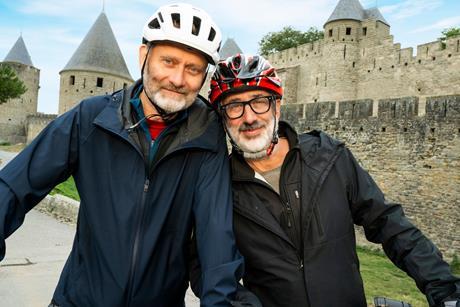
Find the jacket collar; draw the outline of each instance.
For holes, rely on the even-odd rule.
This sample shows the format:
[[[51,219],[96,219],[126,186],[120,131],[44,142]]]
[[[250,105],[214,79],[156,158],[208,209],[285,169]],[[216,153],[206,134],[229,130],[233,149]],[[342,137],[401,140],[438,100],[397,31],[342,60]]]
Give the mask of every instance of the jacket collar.
[[[195,102],[188,109],[186,113],[188,114],[179,128],[173,143],[168,151],[181,148],[198,148],[213,151],[218,151],[218,142],[216,140],[224,137],[220,118],[211,108],[206,105],[201,96],[198,96]],[[118,91],[114,93],[110,96],[110,101],[104,109],[98,114],[93,123],[128,140],[129,140],[128,128],[133,125],[135,117],[133,115],[134,110],[129,101],[136,90],[140,86],[141,82],[139,79],[134,85],[127,89]]]

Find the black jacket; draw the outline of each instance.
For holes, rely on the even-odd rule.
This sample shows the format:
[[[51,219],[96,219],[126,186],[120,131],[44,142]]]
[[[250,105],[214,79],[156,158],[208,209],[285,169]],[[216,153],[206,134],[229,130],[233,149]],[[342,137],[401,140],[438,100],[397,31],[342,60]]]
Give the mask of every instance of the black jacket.
[[[448,264],[443,261],[437,248],[414,226],[406,219],[400,205],[386,203],[383,194],[369,175],[358,164],[348,149],[341,143],[318,131],[298,136],[289,126],[281,122],[280,129],[288,138],[291,148],[284,161],[281,172],[279,195],[266,183],[256,178],[254,172],[239,154],[233,153],[231,158],[234,200],[234,228],[238,248],[245,258],[246,268],[243,285],[258,296],[264,306],[310,306],[314,307],[335,306],[347,306],[352,307],[367,306],[360,274],[355,241],[354,224],[363,226],[368,240],[382,244],[386,253],[395,264],[414,278],[420,290],[425,293],[431,305],[455,291],[460,292],[460,280],[451,275]],[[297,243],[292,233],[293,229],[298,231],[300,239]],[[294,223],[286,223],[288,215]],[[276,216],[279,211],[282,216]]]
[[[5,239],[20,226],[26,213],[42,199],[57,184],[72,174],[81,198],[76,234],[71,253],[65,265],[54,295],[54,300],[58,306],[183,306],[185,292],[188,286],[187,249],[193,225],[195,227],[200,261],[202,265],[202,306],[227,306],[236,289],[236,283],[242,271],[242,259],[236,250],[232,228],[232,218],[230,180],[224,132],[215,113],[198,100],[181,116],[181,120],[168,127],[156,141],[157,154],[152,165],[147,164],[142,144],[147,137],[139,130],[130,130],[133,118],[129,101],[131,91],[90,98],[56,119],[22,152],[0,172],[0,261],[5,255]]]

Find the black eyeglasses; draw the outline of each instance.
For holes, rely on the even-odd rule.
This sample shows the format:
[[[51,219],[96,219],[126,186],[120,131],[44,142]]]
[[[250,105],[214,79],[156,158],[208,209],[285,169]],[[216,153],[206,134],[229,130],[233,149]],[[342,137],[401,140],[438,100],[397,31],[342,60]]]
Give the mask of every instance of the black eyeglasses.
[[[256,97],[250,100],[246,101],[239,102],[234,102],[224,105],[220,105],[220,110],[224,112],[229,119],[236,119],[242,117],[244,113],[246,105],[249,105],[252,111],[256,114],[263,114],[269,111],[271,104],[276,102],[276,96],[270,96]]]

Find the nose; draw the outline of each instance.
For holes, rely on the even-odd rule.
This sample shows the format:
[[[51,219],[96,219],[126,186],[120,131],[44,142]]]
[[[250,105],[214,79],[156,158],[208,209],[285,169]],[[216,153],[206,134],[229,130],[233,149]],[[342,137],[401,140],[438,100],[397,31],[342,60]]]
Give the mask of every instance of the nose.
[[[249,105],[247,103],[244,107],[244,109],[243,118],[246,123],[250,124],[256,121],[257,119],[257,114],[253,112],[253,111]]]
[[[174,86],[179,88],[184,86],[185,85],[184,70],[179,68],[175,69],[174,69],[169,76],[169,80]]]

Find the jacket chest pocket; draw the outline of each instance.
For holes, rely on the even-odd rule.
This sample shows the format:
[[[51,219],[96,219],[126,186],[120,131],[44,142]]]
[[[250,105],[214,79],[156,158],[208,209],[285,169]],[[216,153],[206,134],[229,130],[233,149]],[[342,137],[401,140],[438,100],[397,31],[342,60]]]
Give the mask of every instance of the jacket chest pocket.
[[[280,223],[282,227],[286,232],[298,249],[301,247],[301,233],[303,229],[301,219],[301,199],[300,182],[293,182],[285,185],[281,192],[282,197],[283,207],[282,213],[280,219]]]

